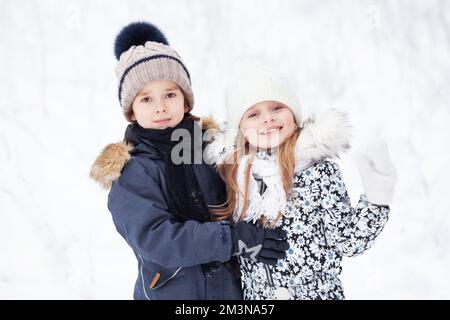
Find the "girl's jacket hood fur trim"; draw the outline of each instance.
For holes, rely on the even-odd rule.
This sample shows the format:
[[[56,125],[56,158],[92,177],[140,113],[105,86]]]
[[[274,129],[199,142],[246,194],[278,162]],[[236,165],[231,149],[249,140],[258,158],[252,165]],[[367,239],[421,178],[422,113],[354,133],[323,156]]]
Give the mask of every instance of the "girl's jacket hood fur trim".
[[[298,140],[296,153],[298,154],[297,160],[305,162],[338,157],[342,153],[350,149],[351,127],[347,112],[332,108],[306,118],[301,125],[302,129]],[[90,177],[104,188],[109,189],[114,181],[120,177],[122,169],[131,158],[130,153],[134,146],[121,142],[106,145],[93,164],[90,171]],[[210,117],[201,120],[202,129],[207,131],[206,138],[213,141],[205,148],[204,158],[207,163],[216,165],[222,163],[226,153],[232,149],[233,145],[229,141],[229,135],[224,131],[219,131],[219,125]]]

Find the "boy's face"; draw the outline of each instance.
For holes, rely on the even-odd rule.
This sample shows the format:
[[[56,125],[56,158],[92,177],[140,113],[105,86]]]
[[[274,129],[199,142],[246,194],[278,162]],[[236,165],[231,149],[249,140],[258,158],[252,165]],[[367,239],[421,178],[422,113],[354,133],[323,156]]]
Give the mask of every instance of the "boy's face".
[[[132,105],[132,111],[131,118],[133,121],[137,121],[140,126],[147,129],[164,129],[170,127],[174,127],[180,123],[183,118],[184,113],[188,111],[188,107],[185,104],[184,94],[177,84],[171,81],[158,80],[156,81],[152,81],[145,86],[141,90],[134,99]]]
[[[292,111],[285,105],[275,101],[264,101],[254,105],[245,112],[240,122],[240,129],[246,141],[253,147],[261,149],[269,149],[276,148],[284,143],[294,132],[297,126]]]

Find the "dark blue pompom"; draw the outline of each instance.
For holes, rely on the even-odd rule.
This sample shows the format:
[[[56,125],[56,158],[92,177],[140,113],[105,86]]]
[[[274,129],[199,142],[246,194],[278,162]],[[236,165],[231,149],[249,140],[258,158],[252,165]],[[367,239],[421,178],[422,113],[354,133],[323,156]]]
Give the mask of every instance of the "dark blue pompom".
[[[121,30],[115,39],[114,48],[115,57],[119,60],[121,54],[126,51],[132,46],[144,45],[148,41],[152,41],[161,43],[165,45],[169,45],[168,41],[162,32],[155,26],[149,23],[143,22],[133,22],[128,25]]]

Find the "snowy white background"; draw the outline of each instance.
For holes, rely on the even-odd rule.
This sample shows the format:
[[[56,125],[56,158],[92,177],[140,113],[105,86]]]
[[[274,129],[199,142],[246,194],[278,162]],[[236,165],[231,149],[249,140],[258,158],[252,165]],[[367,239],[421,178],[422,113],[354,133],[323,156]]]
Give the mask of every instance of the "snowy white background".
[[[360,257],[344,258],[342,279],[348,299],[450,299],[450,206],[448,185],[450,178],[450,151],[448,147],[450,112],[450,0],[272,1],[202,1],[198,0],[130,1],[59,1],[55,0],[23,1],[0,0],[0,299],[131,299],[137,268],[132,251],[116,231],[106,206],[107,193],[88,178],[89,167],[105,144],[121,140],[126,125],[117,100],[113,40],[120,28],[134,20],[147,20],[159,26],[190,69],[196,98],[195,115],[213,114],[219,120],[224,120],[223,93],[229,67],[237,57],[257,57],[280,68],[298,88],[299,95],[307,111],[339,106],[351,113],[355,126],[355,149],[373,135],[381,135],[388,140],[392,158],[398,169],[399,178],[390,221],[373,248]],[[340,161],[346,184],[355,205],[362,188],[350,153]]]

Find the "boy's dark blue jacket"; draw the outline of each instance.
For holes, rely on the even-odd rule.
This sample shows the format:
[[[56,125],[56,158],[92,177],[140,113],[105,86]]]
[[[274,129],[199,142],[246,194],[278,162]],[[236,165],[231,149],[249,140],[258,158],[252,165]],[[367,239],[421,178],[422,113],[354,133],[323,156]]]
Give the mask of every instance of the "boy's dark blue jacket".
[[[221,222],[210,222],[202,223],[192,220],[181,222],[176,220],[168,211],[165,166],[156,149],[150,145],[141,143],[134,147],[121,143],[107,145],[91,169],[91,177],[105,187],[111,187],[108,198],[108,206],[117,230],[127,242],[133,250],[138,262],[138,275],[134,292],[134,299],[241,299],[242,295],[238,269],[234,260],[230,261],[231,251],[231,238],[229,224]],[[226,192],[224,184],[214,169],[205,164],[196,164],[194,170],[205,200],[211,210],[226,202]]]

